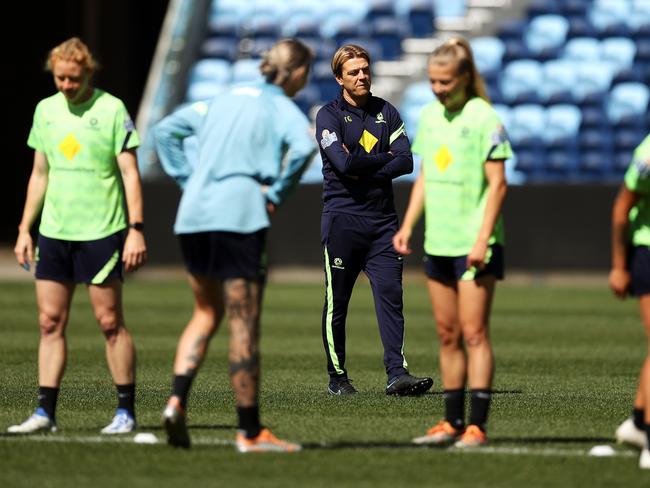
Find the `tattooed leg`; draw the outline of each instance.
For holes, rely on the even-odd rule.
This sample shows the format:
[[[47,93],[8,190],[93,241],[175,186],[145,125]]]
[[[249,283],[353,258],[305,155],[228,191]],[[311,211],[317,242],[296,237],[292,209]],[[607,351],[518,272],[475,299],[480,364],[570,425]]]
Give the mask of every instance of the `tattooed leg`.
[[[260,371],[259,336],[259,322],[261,294],[261,286],[259,282],[243,279],[231,279],[224,282],[226,307],[229,318],[230,334],[229,363],[229,371],[238,407],[247,407],[256,406],[258,402]]]
[[[224,313],[223,296],[223,286],[221,282],[216,280],[190,275],[189,281],[193,291],[195,300],[193,314],[182,334],[177,348],[174,369],[175,375],[195,376],[206,354],[210,339],[217,330]]]

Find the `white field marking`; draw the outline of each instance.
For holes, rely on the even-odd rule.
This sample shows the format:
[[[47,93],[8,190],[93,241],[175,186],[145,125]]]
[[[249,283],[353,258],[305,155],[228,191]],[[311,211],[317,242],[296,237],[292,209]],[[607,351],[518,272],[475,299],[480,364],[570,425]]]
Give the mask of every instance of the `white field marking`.
[[[533,456],[558,457],[592,457],[596,459],[603,459],[597,456],[590,456],[588,450],[580,449],[517,447],[505,447],[483,446],[485,447],[460,449],[456,448],[439,449],[435,448],[429,449],[432,454],[436,453],[494,455]],[[59,434],[53,435],[20,435],[0,437],[0,442],[28,442],[98,444],[102,443],[109,444],[136,444],[131,436],[78,436],[67,436]],[[235,446],[234,440],[218,439],[206,437],[192,437],[192,445],[225,446]],[[629,450],[615,450],[611,457],[622,457],[626,458],[637,457],[639,453]],[[305,450],[317,450],[321,447],[327,449],[336,449],[335,444],[321,443],[314,447],[309,446]],[[360,447],[342,447],[339,449],[383,449],[391,447]],[[163,436],[157,436],[160,443],[146,445],[167,445]],[[420,446],[413,445],[413,449],[427,449]]]
[[[0,437],[0,442],[7,441],[16,442],[59,443],[102,444],[134,444],[143,445],[134,441],[134,437],[130,436],[108,435],[98,436],[80,436],[78,435],[68,436],[58,434],[54,435],[20,435]],[[235,441],[231,440],[208,438],[192,438],[192,445],[235,446]],[[166,440],[163,436],[157,437],[159,444],[144,444],[147,445],[166,445]]]

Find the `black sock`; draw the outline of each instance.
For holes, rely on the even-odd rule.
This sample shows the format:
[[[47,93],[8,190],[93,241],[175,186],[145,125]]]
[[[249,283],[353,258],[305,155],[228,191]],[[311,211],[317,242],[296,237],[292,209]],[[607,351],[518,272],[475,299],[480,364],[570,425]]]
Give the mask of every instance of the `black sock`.
[[[636,428],[640,430],[644,430],[645,423],[644,416],[644,411],[643,409],[639,409],[635,407],[633,410],[632,414],[633,422]]]
[[[489,408],[491,400],[491,389],[471,389],[471,406],[470,419],[469,424],[476,425],[484,432],[486,431],[486,427]]]
[[[131,416],[135,419],[135,384],[131,383],[133,384],[117,385],[116,386],[118,398],[118,409],[123,409],[128,411]]]
[[[648,446],[650,446],[650,424],[644,424],[644,428],[643,430],[645,431],[648,443]]]
[[[444,390],[443,395],[445,402],[445,418],[455,429],[462,430],[464,427],[465,397],[465,389],[454,389],[452,390]]]
[[[246,438],[251,439],[257,436],[261,430],[261,426],[259,418],[259,407],[256,405],[251,407],[237,407],[237,413],[239,421],[238,429],[245,431]]]
[[[181,405],[183,409],[186,409],[188,396],[194,377],[195,376],[183,375],[175,375],[173,380],[172,389],[172,395],[177,396],[180,400]]]
[[[43,409],[50,419],[53,421],[55,420],[55,416],[56,406],[59,390],[59,388],[51,387],[47,387],[39,386],[39,393],[38,397],[39,403],[39,408]]]

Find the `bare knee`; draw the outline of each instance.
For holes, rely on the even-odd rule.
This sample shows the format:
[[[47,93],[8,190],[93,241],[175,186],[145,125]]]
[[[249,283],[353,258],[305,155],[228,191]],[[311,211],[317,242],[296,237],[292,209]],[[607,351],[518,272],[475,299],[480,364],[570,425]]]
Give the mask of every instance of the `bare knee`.
[[[441,348],[460,348],[461,344],[461,334],[456,324],[450,321],[438,320],[437,323],[437,332]]]
[[[41,338],[46,339],[57,338],[62,336],[64,331],[67,319],[66,314],[62,313],[59,314],[42,311],[39,314],[39,325]]]
[[[109,343],[114,343],[117,339],[118,335],[123,327],[119,315],[114,311],[105,311],[97,314],[96,318],[104,336]]]
[[[465,344],[468,349],[477,348],[489,344],[489,340],[487,334],[486,328],[482,328],[478,330],[473,330],[470,332],[465,332],[463,335]]]

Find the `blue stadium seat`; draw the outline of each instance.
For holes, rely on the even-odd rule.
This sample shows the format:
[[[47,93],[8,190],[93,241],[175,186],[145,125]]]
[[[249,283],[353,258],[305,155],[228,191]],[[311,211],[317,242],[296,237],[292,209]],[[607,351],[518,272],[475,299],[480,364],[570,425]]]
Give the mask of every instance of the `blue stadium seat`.
[[[523,34],[527,28],[527,22],[522,20],[509,20],[500,25],[498,32],[498,37],[505,41],[512,39],[521,41],[523,38]]]
[[[232,83],[242,83],[259,81],[263,79],[263,78],[259,70],[260,63],[260,59],[240,59],[235,62],[232,67]]]
[[[600,42],[596,39],[588,37],[577,37],[570,39],[566,44],[562,56],[563,58],[572,62],[591,62],[600,60],[601,53]]]
[[[609,174],[613,168],[614,158],[614,140],[612,131],[608,128],[604,129],[585,129],[584,126],[580,133],[580,137],[579,141],[580,147],[580,171],[585,174],[592,174],[602,176]]]
[[[430,81],[422,81],[420,82],[412,83],[404,90],[402,100],[402,106],[422,106],[435,100],[435,97],[432,91]]]
[[[585,105],[581,107],[582,113],[582,126],[584,130],[588,128],[601,130],[606,128],[609,130],[610,125],[605,111],[602,104],[596,105]]]
[[[434,7],[437,17],[452,17],[450,18],[459,17],[464,17],[466,13],[466,5],[465,0],[434,0]]]
[[[601,60],[611,62],[615,67],[616,73],[632,67],[636,53],[636,45],[630,38],[620,37],[610,37],[602,40],[600,44],[600,54]]]
[[[559,0],[533,0],[528,3],[526,11],[529,18],[534,18],[539,16],[552,14],[556,15],[561,13],[561,8]]]
[[[520,60],[533,57],[532,56],[526,45],[524,41],[520,39],[506,38],[504,42],[505,51],[502,60],[502,64],[507,64],[511,62]]]
[[[567,36],[569,28],[569,22],[565,17],[558,15],[542,15],[532,18],[524,35],[524,40],[527,47],[530,52],[536,59],[544,60],[556,57],[562,45],[563,46]]]
[[[198,101],[206,100],[212,98],[227,89],[229,85],[220,83],[213,81],[202,80],[189,84],[186,94],[185,101],[192,103]]]
[[[434,10],[430,1],[428,0],[411,0],[406,16],[410,25],[412,35],[419,38],[431,36],[435,30],[435,17]],[[403,1],[398,3],[398,5],[405,4],[407,3]]]
[[[293,97],[294,101],[303,112],[305,115],[309,116],[309,113],[312,107],[320,102],[320,90],[315,84],[311,83],[306,86]]]
[[[650,0],[631,0],[631,9],[632,11],[628,18],[628,26],[634,35],[642,31],[646,31],[650,30]]]
[[[497,37],[478,37],[471,40],[471,45],[475,61],[477,68],[481,74],[486,80],[495,79],[501,70],[503,57],[505,52],[505,46],[502,40]]]
[[[633,150],[622,150],[620,151],[616,151],[614,155],[613,168],[613,173],[620,175],[624,173],[628,169],[629,165],[633,158]]]
[[[546,152],[546,169],[551,172],[569,174],[578,169],[579,155],[578,137],[581,121],[581,112],[575,105],[561,104],[548,107],[546,111],[546,122],[543,136]]]
[[[510,62],[504,69],[500,86],[502,94],[507,103],[513,104],[520,103],[535,103],[539,100],[538,91],[543,79],[542,69],[540,63],[534,60],[528,59]]]
[[[575,102],[572,92],[577,76],[573,63],[564,59],[550,60],[543,64],[542,68],[543,74],[543,81],[540,90],[543,102],[547,104],[570,103]]]
[[[372,21],[384,18],[395,19],[396,13],[393,4],[392,0],[374,0],[369,6],[366,16],[366,21]]]
[[[238,20],[233,18],[225,18],[217,16],[209,18],[207,29],[207,34],[209,37],[230,38],[237,41],[240,34],[240,24]]]
[[[508,130],[510,123],[511,109],[508,105],[495,103],[491,105],[497,113],[504,127]]]
[[[645,130],[646,122],[646,115],[650,98],[650,92],[647,86],[642,83],[628,82],[630,83],[621,83],[613,87],[609,95],[607,103],[607,115],[609,120],[613,125],[638,127]]]
[[[630,3],[626,0],[594,0],[593,6],[588,10],[588,18],[596,29],[601,38],[613,36],[629,36],[630,30],[627,24],[627,20],[631,13]]]
[[[310,47],[314,53],[315,57],[315,61],[330,61],[333,54],[336,50],[336,44],[330,39],[324,39],[320,37],[301,37],[300,40]]]
[[[592,1],[590,0],[564,0],[560,5],[562,15],[563,15],[569,19],[578,17],[582,18],[586,16],[587,9],[591,7]]]
[[[597,31],[595,27],[584,17],[577,16],[579,17],[569,17],[569,29],[568,38],[585,37],[597,37]]]
[[[599,61],[597,62],[584,62],[576,64],[576,84],[574,85],[573,94],[578,104],[602,104],[611,85],[614,74],[614,67],[608,62]]]
[[[509,121],[508,134],[514,150],[517,155],[517,169],[530,176],[540,176],[543,171],[543,166],[545,159],[545,153],[542,135],[544,133],[545,119],[545,112],[543,107],[539,105],[524,104],[512,108]]]
[[[629,128],[623,127],[625,128],[617,128],[614,133],[614,144],[616,152],[627,151],[634,151],[637,146],[641,143],[647,134],[645,127],[640,128],[638,127]]]
[[[189,80],[189,84],[207,81],[218,84],[227,84],[230,82],[232,73],[231,63],[225,60],[219,59],[201,59],[193,67],[190,73]]]
[[[320,92],[320,100],[327,102],[337,97],[340,91],[340,88],[332,73],[330,63],[329,61],[318,61],[313,64],[311,77],[313,85],[317,86]]]
[[[215,58],[230,61],[228,62],[233,62],[239,57],[239,40],[230,38],[219,38],[213,37],[207,39],[201,44],[200,51],[202,57],[209,58]]]
[[[282,25],[282,35],[286,37],[296,37],[301,38],[306,37],[311,38],[320,36],[320,21],[309,14],[292,14]]]
[[[395,18],[381,17],[372,21],[370,36],[381,45],[383,57],[382,59],[389,60],[394,60],[399,58],[402,53],[402,40],[409,35],[409,28],[407,23],[403,20],[399,20]]]
[[[256,39],[258,38],[277,39],[281,37],[282,30],[281,26],[282,26],[281,20],[278,18],[267,17],[265,14],[261,16],[253,16],[244,23],[244,35],[251,38]]]

